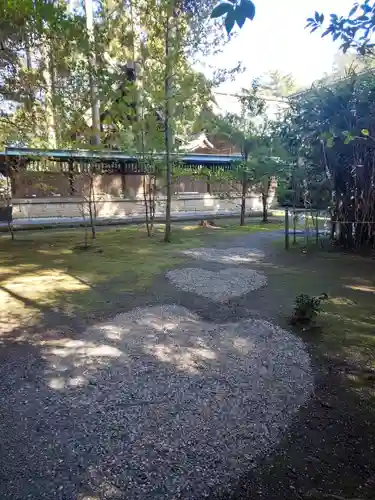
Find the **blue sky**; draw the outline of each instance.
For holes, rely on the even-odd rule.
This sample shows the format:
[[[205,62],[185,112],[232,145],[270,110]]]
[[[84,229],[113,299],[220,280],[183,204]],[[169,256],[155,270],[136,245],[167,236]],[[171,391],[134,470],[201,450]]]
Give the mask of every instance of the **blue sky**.
[[[334,55],[338,49],[338,44],[333,42],[331,38],[321,39],[319,33],[310,34],[305,28],[307,17],[311,17],[316,10],[327,15],[331,13],[347,14],[355,0],[275,0],[267,2],[263,0],[254,0],[256,7],[256,15],[254,21],[247,21],[238,35],[228,44],[223,53],[210,60],[210,64],[220,67],[230,67],[234,62],[241,60],[247,69],[245,73],[237,77],[236,82],[223,84],[222,89],[231,92],[235,91],[242,87],[247,87],[252,79],[270,70],[278,70],[283,73],[293,73],[298,84],[307,86],[327,72],[331,71]]]

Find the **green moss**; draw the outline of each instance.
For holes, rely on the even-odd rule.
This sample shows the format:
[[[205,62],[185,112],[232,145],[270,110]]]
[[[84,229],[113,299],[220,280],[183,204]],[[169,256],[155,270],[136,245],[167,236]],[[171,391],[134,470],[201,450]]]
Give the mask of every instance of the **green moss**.
[[[162,242],[164,227],[161,223],[156,226],[154,236],[149,239],[143,225],[114,228],[106,228],[98,231],[96,240],[89,239],[90,247],[84,250],[84,229],[20,232],[16,234],[16,241],[12,241],[6,236],[0,237],[0,300],[4,306],[0,314],[2,322],[7,323],[10,317],[20,326],[25,319],[37,319],[41,308],[52,307],[70,314],[80,313],[88,315],[98,311],[105,312],[110,310],[113,300],[120,301],[127,293],[147,289],[151,284],[155,276],[182,263],[185,259],[178,250],[211,244],[213,239],[245,231],[250,232],[275,229],[275,225],[269,224],[265,228],[257,222],[240,229],[236,221],[232,220],[217,231],[201,228],[195,223],[177,224],[173,229],[171,245]]]

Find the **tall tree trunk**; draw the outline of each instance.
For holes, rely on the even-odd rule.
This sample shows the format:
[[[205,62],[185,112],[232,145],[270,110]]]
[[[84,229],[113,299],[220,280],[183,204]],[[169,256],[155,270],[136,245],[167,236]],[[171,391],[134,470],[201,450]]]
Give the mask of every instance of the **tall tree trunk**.
[[[96,216],[96,201],[95,194],[94,177],[94,173],[90,172],[89,173],[89,192],[88,203],[90,222],[91,229],[92,239],[96,239],[96,230],[95,226]]]
[[[51,71],[51,59],[50,40],[45,39],[43,44],[41,48],[41,52],[44,62],[44,67],[42,72],[45,85],[45,102],[46,122],[46,126],[48,147],[52,148],[52,149],[56,148],[56,127],[54,110],[53,105],[55,100],[53,94],[53,79]]]
[[[268,223],[268,195],[264,193],[262,193],[262,222],[264,223]]]
[[[244,173],[243,176],[242,182],[241,203],[240,223],[240,227],[245,225],[246,205],[246,197],[248,185],[246,177],[246,173]]]
[[[54,128],[55,134],[54,132],[55,142],[56,146],[58,146],[60,141],[57,111],[57,89],[56,82],[57,78],[56,71],[55,57],[52,42],[52,40],[49,47],[49,70],[51,81],[51,97],[52,109]]]
[[[96,52],[95,47],[94,26],[93,9],[92,0],[84,0],[86,19],[86,25],[89,42],[89,79],[91,103],[92,115],[92,143],[95,145],[99,145],[101,141],[100,138],[100,103],[98,95],[98,88],[96,82]]]
[[[172,173],[171,150],[173,144],[171,126],[171,109],[172,87],[172,71],[171,48],[171,19],[172,17],[170,5],[168,5],[166,18],[165,37],[165,73],[164,90],[165,106],[164,115],[165,113],[164,126],[165,152],[166,168],[166,201],[165,224],[165,229],[164,242],[171,242],[171,208],[172,186]],[[169,1],[171,4],[172,0]]]
[[[263,180],[263,184],[262,189],[263,189],[262,194],[262,222],[264,223],[268,223],[268,202],[270,194],[271,185],[272,181],[270,177],[268,178]]]
[[[28,96],[27,107],[27,111],[31,114],[32,128],[32,132],[37,136],[37,122],[35,110],[35,97],[34,92],[29,80]],[[33,70],[32,57],[32,52],[29,40],[28,34],[26,34],[25,43],[26,63],[26,67],[30,78],[30,74]]]

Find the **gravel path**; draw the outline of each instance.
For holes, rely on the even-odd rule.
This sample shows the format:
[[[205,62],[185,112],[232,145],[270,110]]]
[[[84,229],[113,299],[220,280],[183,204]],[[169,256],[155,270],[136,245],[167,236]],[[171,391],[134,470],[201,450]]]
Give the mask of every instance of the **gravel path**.
[[[245,264],[253,262],[257,262],[266,256],[263,251],[255,248],[241,247],[218,248],[214,247],[215,248],[200,248],[185,250],[181,252],[184,255],[200,260],[225,264]]]
[[[250,269],[226,268],[217,272],[199,268],[183,268],[181,269],[171,270],[166,273],[167,278],[176,286],[184,291],[191,292],[218,302],[224,302],[231,298],[238,297],[247,293],[258,289],[266,285],[267,280],[264,274]]]
[[[255,465],[255,460],[278,442],[298,409],[307,399],[313,388],[313,378],[309,358],[301,341],[287,332],[261,319],[248,319],[246,295],[228,304],[200,298],[196,293],[180,291],[161,276],[146,294],[119,296],[116,309],[126,311],[107,321],[69,333],[69,328],[60,339],[46,336],[47,341],[23,344],[4,343],[2,352],[0,398],[0,435],[2,462],[0,473],[0,497],[5,500],[42,499],[97,500],[200,499],[225,487]],[[204,269],[221,273],[223,265],[212,261]],[[253,248],[257,234],[248,239],[242,238],[240,244]]]
[[[18,417],[14,423],[16,434],[9,434],[1,444],[9,455],[15,454],[14,440],[23,442],[23,472],[16,482],[10,483],[6,480],[9,461],[2,464],[1,498],[24,498],[22,476],[25,471],[34,472],[27,486],[31,498],[79,498],[80,489],[76,482],[79,476],[101,498],[116,498],[136,500],[181,498],[185,500],[203,498],[219,487],[226,487],[242,473],[252,467],[255,459],[275,445],[296,411],[309,395],[313,386],[309,357],[300,341],[285,331],[262,320],[248,320],[218,325],[205,322],[185,308],[171,305],[137,309],[88,329],[79,341],[69,341],[45,347],[43,355],[46,364],[45,373],[48,391],[35,391],[31,400],[25,401],[16,394],[8,395],[7,403]],[[46,460],[44,470],[36,467],[43,455],[56,454],[55,461]],[[66,468],[68,459],[70,480],[66,484],[60,470]]]

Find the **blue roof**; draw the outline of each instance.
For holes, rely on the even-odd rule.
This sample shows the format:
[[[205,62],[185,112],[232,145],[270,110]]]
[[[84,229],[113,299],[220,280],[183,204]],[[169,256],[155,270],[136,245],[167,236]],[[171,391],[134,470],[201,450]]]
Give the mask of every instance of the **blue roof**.
[[[62,160],[89,160],[114,161],[137,162],[137,156],[132,155],[128,155],[120,151],[106,151],[84,150],[77,150],[63,149],[65,150],[23,148],[11,147],[6,147],[4,154],[8,156],[34,158],[50,158]],[[172,157],[186,163],[201,165],[204,164],[229,164],[242,158],[240,154],[230,155],[200,154],[172,154]],[[158,153],[154,156],[161,159],[165,157],[165,153]]]

